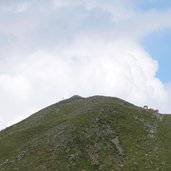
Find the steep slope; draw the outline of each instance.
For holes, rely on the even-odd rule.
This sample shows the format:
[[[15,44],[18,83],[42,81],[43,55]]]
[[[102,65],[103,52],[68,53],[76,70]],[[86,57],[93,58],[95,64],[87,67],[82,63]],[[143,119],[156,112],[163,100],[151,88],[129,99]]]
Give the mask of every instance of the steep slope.
[[[149,170],[153,171],[157,170],[162,171],[170,171],[171,152],[171,117],[154,113],[135,106],[118,98],[96,96],[88,98],[84,98],[77,96],[73,96],[73,97],[48,107],[34,114],[21,122],[10,127],[0,132],[0,170],[3,171],[62,171],[93,171],[97,170],[106,171],[142,171]]]

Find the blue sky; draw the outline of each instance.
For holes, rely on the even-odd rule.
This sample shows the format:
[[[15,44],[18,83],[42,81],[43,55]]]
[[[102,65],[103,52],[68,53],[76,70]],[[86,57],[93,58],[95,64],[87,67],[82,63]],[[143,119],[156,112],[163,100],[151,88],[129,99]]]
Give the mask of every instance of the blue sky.
[[[169,9],[171,5],[171,1],[169,0],[162,0],[164,1],[158,0],[147,0],[149,1],[146,0],[145,1],[141,1],[139,2],[139,6],[138,7],[143,10],[148,10],[153,8],[164,9]]]
[[[166,82],[171,82],[171,77],[169,76],[171,72],[171,66],[170,68],[171,60],[171,31],[169,30],[164,30],[166,31],[158,32],[154,33],[150,35],[142,41],[143,46],[151,55],[154,59],[158,61],[159,65],[159,69],[157,73],[157,75],[163,82],[168,83]]]
[[[0,2],[0,95],[0,129],[23,119],[38,110],[53,103],[76,94],[83,96],[101,95],[114,96],[124,99],[139,106],[148,105],[159,110],[163,113],[171,113],[170,100],[171,102],[171,84],[170,71],[171,53],[170,49],[171,41],[171,2],[168,0],[119,0],[55,0],[43,1],[32,0],[28,1],[24,0],[4,0]]]
[[[145,49],[149,52],[154,59],[158,61],[159,65],[159,69],[157,73],[157,75],[162,81],[166,83],[171,82],[171,77],[169,77],[169,73],[171,73],[171,66],[170,68],[171,60],[171,51],[170,47],[171,43],[171,33],[170,29],[165,29],[167,30],[154,32],[149,35],[142,40],[142,44]],[[169,0],[163,0],[165,1],[157,0],[153,0],[149,1],[141,2],[138,7],[138,8],[142,10],[159,9],[163,10],[171,8],[171,1]]]

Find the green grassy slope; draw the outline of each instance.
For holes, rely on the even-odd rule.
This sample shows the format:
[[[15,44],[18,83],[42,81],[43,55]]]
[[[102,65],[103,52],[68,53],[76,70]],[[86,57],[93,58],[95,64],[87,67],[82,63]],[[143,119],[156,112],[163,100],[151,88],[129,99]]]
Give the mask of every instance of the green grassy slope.
[[[171,117],[154,113],[135,106],[120,99],[109,97],[96,96],[88,98],[83,98],[76,96],[69,99],[59,102],[40,111],[19,123],[12,126],[0,132],[0,171],[72,171],[93,171],[97,170],[106,171],[144,171],[148,170],[155,171],[171,171]]]

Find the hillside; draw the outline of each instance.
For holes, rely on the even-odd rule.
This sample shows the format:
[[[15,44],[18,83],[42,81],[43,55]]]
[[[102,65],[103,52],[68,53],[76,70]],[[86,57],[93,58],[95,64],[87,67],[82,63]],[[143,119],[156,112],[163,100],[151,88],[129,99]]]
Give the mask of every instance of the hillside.
[[[158,114],[141,108],[120,99],[111,97],[96,96],[87,98],[83,98],[78,96],[73,96],[71,98],[52,105],[34,114],[21,122],[10,127],[0,132],[0,171],[72,171],[147,171],[171,171],[171,116]]]

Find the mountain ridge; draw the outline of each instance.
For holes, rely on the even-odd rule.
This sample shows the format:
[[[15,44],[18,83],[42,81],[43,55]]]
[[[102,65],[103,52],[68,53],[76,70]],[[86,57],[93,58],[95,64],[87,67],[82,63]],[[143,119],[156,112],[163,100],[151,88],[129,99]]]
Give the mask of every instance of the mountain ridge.
[[[138,170],[140,171],[149,170],[169,171],[170,167],[171,153],[171,148],[169,144],[171,141],[171,117],[168,115],[163,115],[150,111],[149,111],[118,98],[101,96],[95,96],[84,98],[77,95],[68,99],[58,102],[39,111],[22,121],[0,132],[0,170],[4,171],[19,170],[30,170],[41,171],[45,170],[49,171],[66,170],[82,170],[86,171],[101,170],[131,171]]]

